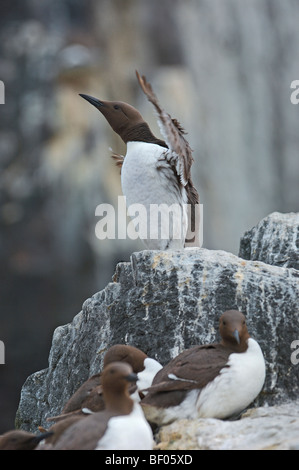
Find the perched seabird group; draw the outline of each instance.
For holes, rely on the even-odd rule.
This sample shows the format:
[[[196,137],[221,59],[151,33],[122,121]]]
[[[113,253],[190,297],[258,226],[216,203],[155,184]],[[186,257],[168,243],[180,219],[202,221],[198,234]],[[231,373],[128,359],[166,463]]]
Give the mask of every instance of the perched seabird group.
[[[162,367],[160,363],[154,359],[147,356],[144,352],[137,348],[129,345],[121,344],[116,344],[108,349],[104,357],[103,364],[104,370],[110,363],[120,362],[124,362],[129,364],[136,375],[136,382],[129,388],[129,392],[137,402],[144,396],[142,390],[148,388],[152,383],[153,378]],[[48,418],[48,421],[53,421],[57,422],[75,415],[85,415],[91,412],[96,412],[104,410],[105,406],[103,395],[101,372],[100,372],[89,377],[70,398],[64,406],[60,415]]]
[[[265,380],[265,361],[259,345],[248,333],[245,316],[237,310],[229,310],[222,314],[219,321],[220,342],[195,346],[182,352],[163,367],[154,359],[149,358],[142,350],[129,345],[115,345],[108,350],[105,356],[102,372],[84,382],[63,407],[63,413],[47,420],[56,422],[47,429],[40,428],[41,434],[36,435],[22,431],[11,431],[0,437],[0,450],[10,449],[19,450],[151,450],[154,446],[153,427],[165,425],[178,419],[211,418],[223,419],[236,417],[251,404],[261,391]],[[97,392],[101,398],[101,404],[90,401],[90,409],[84,408],[88,398]],[[140,375],[144,374],[145,380],[140,380]]]
[[[68,427],[54,446],[52,450],[151,450],[153,446],[153,436],[151,428],[145,417],[139,404],[131,398],[129,391],[129,384],[137,381],[137,376],[130,365],[124,362],[113,362],[104,368],[101,378],[102,391],[105,407],[103,411],[93,413]]]
[[[62,407],[61,414],[48,418],[49,429],[39,427],[39,434],[16,430],[0,435],[0,450],[152,450],[155,443],[152,429],[182,418],[212,418],[225,419],[237,416],[252,403],[261,391],[265,380],[265,362],[260,346],[249,334],[244,314],[236,310],[228,310],[221,315],[219,321],[220,343],[197,345],[182,352],[163,366],[158,361],[132,345],[122,344],[113,345],[107,351],[103,360],[103,369],[86,380]],[[121,169],[121,183],[128,205],[143,204],[147,209],[152,204],[176,205],[181,209],[174,217],[172,230],[165,236],[163,224],[159,222],[153,239],[147,231],[144,241],[148,249],[182,249],[196,244],[197,239],[194,215],[200,200],[191,178],[192,152],[179,123],[162,109],[149,83],[137,73],[137,79],[144,93],[156,109],[164,140],[156,138],[139,112],[129,104],[116,101],[101,101],[88,95],[80,95],[96,107],[104,116],[112,128],[127,145],[126,157],[115,156]],[[144,231],[148,226],[147,216],[142,222]],[[187,203],[191,208],[191,212],[186,209]]]

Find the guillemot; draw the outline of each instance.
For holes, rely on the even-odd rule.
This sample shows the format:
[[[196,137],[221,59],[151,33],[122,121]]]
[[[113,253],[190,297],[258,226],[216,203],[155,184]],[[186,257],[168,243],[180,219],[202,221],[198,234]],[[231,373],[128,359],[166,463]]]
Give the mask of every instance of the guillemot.
[[[133,398],[137,401],[139,400],[139,396],[144,396],[143,390],[150,386],[151,386],[153,380],[158,371],[162,369],[162,365],[155,359],[150,357],[138,348],[131,345],[117,344],[110,347],[104,358],[104,367],[106,367],[109,363],[117,361],[126,362],[132,366],[133,371],[137,376],[136,386],[137,388]]]
[[[238,414],[246,408],[255,399],[262,389],[265,378],[265,361],[259,344],[249,335],[244,315],[236,310],[228,310],[220,318],[219,326],[221,337],[221,342],[193,347],[181,353],[158,372],[153,381],[152,386],[147,389],[147,394],[141,402],[145,415],[149,422],[159,425],[166,424],[181,418],[214,418],[225,419]]]
[[[133,398],[137,401],[146,394],[140,391],[150,386],[155,375],[163,367],[160,363],[146,354],[140,349],[130,345],[122,344],[117,344],[110,347],[105,354],[103,361],[103,369],[113,362],[126,362],[131,366],[133,371],[137,376],[136,384],[133,385],[128,389]],[[47,418],[48,422],[64,420],[72,415],[86,415],[90,412],[98,412],[105,409],[105,405],[103,397],[101,380],[102,372],[99,372],[88,378],[74,393],[65,404],[60,415],[54,416]],[[56,427],[51,427],[50,430],[55,431]]]
[[[38,445],[42,441],[52,435],[52,432],[46,432],[39,434],[35,434],[30,432],[19,430],[10,430],[0,436],[0,450],[34,450]]]
[[[156,110],[161,131],[165,140],[156,137],[137,109],[127,103],[119,101],[103,101],[85,94],[79,95],[97,108],[104,116],[114,131],[120,136],[127,146],[127,152],[124,158],[120,155],[115,156],[117,163],[121,168],[121,183],[129,213],[132,217],[137,204],[146,210],[138,212],[139,216],[133,219],[134,226],[138,226],[140,236],[148,249],[180,249],[199,245],[199,197],[191,178],[191,167],[193,160],[191,148],[185,137],[186,133],[178,121],[170,116],[160,105],[151,85],[136,71],[138,81],[143,91]],[[154,209],[156,215],[153,217]]]
[[[152,450],[153,444],[153,436],[151,428],[146,420],[139,404],[133,401],[129,394],[128,389],[129,383],[137,381],[137,376],[133,373],[132,368],[129,364],[122,362],[113,362],[103,369],[102,379],[103,395],[105,403],[105,410],[90,415],[78,421],[66,429],[53,447],[53,450]]]

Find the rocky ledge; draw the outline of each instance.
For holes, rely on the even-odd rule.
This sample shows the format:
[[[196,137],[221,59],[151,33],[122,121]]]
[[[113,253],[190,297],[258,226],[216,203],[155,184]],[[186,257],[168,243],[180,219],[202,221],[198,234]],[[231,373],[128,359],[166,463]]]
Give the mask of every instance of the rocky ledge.
[[[266,407],[252,408],[245,412],[238,421],[223,421],[215,419],[179,420],[161,429],[156,437],[158,442],[156,449],[163,450],[299,450],[299,401],[296,401],[276,406]]]
[[[284,214],[273,213],[241,238],[240,258],[227,252],[193,248],[182,251],[144,251],[133,253],[129,262],[118,264],[112,282],[85,302],[81,312],[76,315],[71,323],[57,328],[54,333],[49,359],[49,367],[30,376],[23,386],[15,425],[25,430],[36,432],[38,425],[48,427],[47,417],[59,414],[65,402],[87,378],[101,369],[104,354],[111,345],[121,343],[134,345],[164,364],[183,350],[196,344],[218,341],[218,318],[226,309],[239,309],[246,315],[249,332],[259,343],[265,355],[267,374],[263,391],[253,405],[263,411],[253,411],[238,421],[200,420],[174,423],[160,430],[156,442],[163,448],[185,448],[180,437],[168,439],[167,435],[192,435],[193,449],[220,447],[237,448],[242,444],[240,427],[249,420],[258,431],[264,413],[272,413],[272,425],[277,419],[276,438],[281,428],[281,439],[285,439],[285,421],[281,420],[277,407],[288,405],[296,415],[298,429],[299,404],[297,400],[299,389],[299,348],[297,356],[295,347],[299,338],[299,273],[298,269],[299,223],[299,214]],[[211,436],[211,444],[199,434],[203,426],[207,429],[205,436]],[[266,247],[271,251],[268,255]]]

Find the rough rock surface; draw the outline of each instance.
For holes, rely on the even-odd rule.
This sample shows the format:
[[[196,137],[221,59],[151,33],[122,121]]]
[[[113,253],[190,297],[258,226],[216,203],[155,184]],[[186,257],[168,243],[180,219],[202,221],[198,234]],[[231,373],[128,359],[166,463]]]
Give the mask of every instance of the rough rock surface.
[[[243,414],[240,420],[236,421],[225,421],[214,419],[180,420],[162,428],[157,437],[158,443],[156,448],[163,450],[239,450],[299,450],[299,402],[297,401],[278,406],[254,408],[249,410]]]
[[[245,233],[241,239],[240,244],[239,256],[245,259],[262,261],[268,264],[284,267],[299,269],[299,213],[290,213],[286,214],[275,212],[260,221],[260,223]]]
[[[299,308],[298,304],[299,274],[298,270],[273,266],[257,261],[246,261],[227,252],[202,249],[187,249],[179,252],[142,251],[132,254],[130,262],[118,264],[113,280],[106,288],[86,301],[81,312],[74,317],[72,323],[57,328],[54,333],[48,369],[36,373],[29,377],[23,386],[16,422],[19,428],[35,431],[38,425],[47,426],[46,418],[60,412],[65,402],[81,383],[101,368],[103,356],[108,347],[116,343],[128,343],[140,348],[164,364],[184,349],[196,344],[211,342],[218,338],[218,320],[221,313],[227,309],[237,308],[246,314],[249,332],[260,344],[266,358],[267,374],[264,390],[254,405],[276,404],[298,397],[299,385],[299,365],[294,365],[291,360],[291,342],[298,339],[299,325]]]

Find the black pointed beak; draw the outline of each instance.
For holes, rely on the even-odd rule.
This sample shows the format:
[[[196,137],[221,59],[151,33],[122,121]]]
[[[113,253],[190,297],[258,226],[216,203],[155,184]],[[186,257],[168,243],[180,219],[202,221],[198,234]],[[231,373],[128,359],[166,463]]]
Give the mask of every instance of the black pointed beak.
[[[53,435],[55,433],[52,431],[47,431],[49,432],[45,432],[41,434],[35,436],[34,438],[34,442],[37,444],[41,441]]]
[[[104,106],[104,103],[99,100],[98,99],[88,95],[84,94],[79,94],[79,96],[80,96],[86,100],[97,108]]]
[[[137,374],[133,373],[130,373],[129,375],[124,378],[129,382],[135,382],[139,379],[138,378]]]
[[[240,344],[240,340],[239,333],[237,329],[235,329],[233,333],[233,335],[236,340],[238,344]]]

